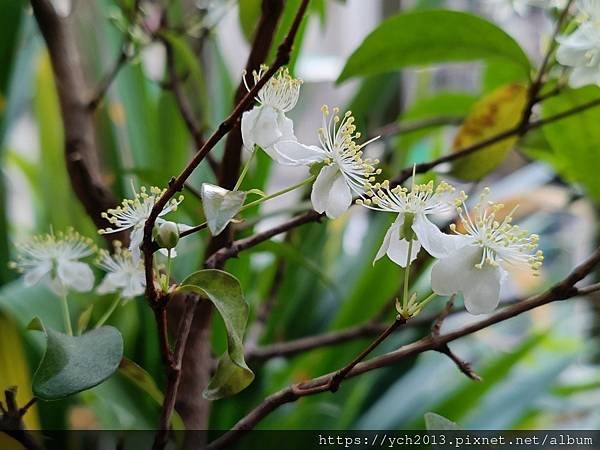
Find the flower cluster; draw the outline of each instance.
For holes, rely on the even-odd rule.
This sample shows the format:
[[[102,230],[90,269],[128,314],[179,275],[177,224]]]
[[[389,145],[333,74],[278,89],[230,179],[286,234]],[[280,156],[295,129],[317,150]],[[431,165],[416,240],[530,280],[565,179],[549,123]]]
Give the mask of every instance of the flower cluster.
[[[243,144],[250,150],[256,145],[262,148],[276,161],[282,164],[313,166],[317,174],[312,187],[311,198],[313,209],[332,218],[338,217],[350,207],[354,196],[358,196],[357,203],[373,210],[398,214],[389,228],[377,253],[374,262],[386,255],[394,262],[403,267],[410,266],[422,248],[437,260],[432,269],[432,288],[438,295],[448,295],[463,292],[467,310],[475,314],[490,312],[499,302],[500,286],[506,277],[506,268],[527,262],[534,274],[541,268],[543,257],[541,251],[536,251],[538,238],[512,224],[512,212],[499,219],[503,206],[498,204],[483,205],[488,189],[482,194],[481,203],[474,208],[474,216],[469,215],[465,203],[467,196],[444,181],[440,183],[413,184],[410,189],[400,186],[392,186],[390,181],[375,182],[382,170],[375,167],[379,161],[364,158],[363,148],[373,140],[358,144],[359,137],[351,111],[341,115],[338,108],[322,107],[322,125],[318,132],[319,145],[306,145],[300,142],[293,133],[293,123],[285,115],[298,101],[300,81],[292,78],[286,70],[281,70],[258,94],[259,105],[242,117]],[[453,233],[445,233],[430,220],[431,216],[457,212],[462,226],[460,231],[454,226],[450,227]],[[264,72],[254,73],[255,83]],[[588,9],[600,2],[588,1]]]
[[[559,45],[556,54],[557,61],[564,66],[572,68],[569,78],[569,82],[572,87],[579,87],[590,84],[600,84],[600,0],[578,0],[577,5],[580,13],[579,18],[581,22],[575,31],[568,35],[558,36],[557,41]]]

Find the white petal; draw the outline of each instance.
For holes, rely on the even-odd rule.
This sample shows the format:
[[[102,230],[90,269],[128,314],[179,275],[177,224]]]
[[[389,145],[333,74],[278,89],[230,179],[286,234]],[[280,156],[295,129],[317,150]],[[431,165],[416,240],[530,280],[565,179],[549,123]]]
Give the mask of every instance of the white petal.
[[[440,258],[448,256],[454,252],[459,248],[468,244],[468,239],[461,235],[450,235],[444,233],[423,214],[417,214],[412,225],[412,229],[425,250],[432,256],[436,258]]]
[[[438,294],[447,296],[457,293],[462,290],[464,285],[469,282],[469,272],[474,269],[474,265],[480,262],[482,252],[481,248],[474,246],[468,246],[458,250],[449,256],[441,259],[434,263],[431,273],[431,286],[433,291]]]
[[[51,271],[52,265],[51,261],[40,261],[38,265],[31,269],[25,272],[24,277],[24,284],[29,287],[34,285],[38,283],[41,279]]]
[[[100,284],[96,287],[96,292],[101,295],[114,292],[124,287],[127,283],[127,274],[120,272],[112,272],[114,273],[109,273],[105,276]]]
[[[329,218],[334,219],[338,217],[346,211],[352,205],[352,192],[341,172],[338,171],[338,174],[336,175],[329,193],[328,204],[326,208],[326,214]]]
[[[286,117],[284,113],[280,111],[277,116],[277,122],[280,133],[281,131],[281,136],[280,140],[293,140],[291,141],[297,140],[295,136],[294,131],[293,121]]]
[[[145,289],[145,276],[136,276],[134,275],[129,277],[128,282],[122,292],[122,296],[126,299],[135,297],[140,295],[144,293]]]
[[[578,88],[583,86],[597,83],[598,76],[600,72],[600,67],[576,67],[572,72],[569,78],[569,85],[574,88]]]
[[[243,113],[241,121],[241,132],[244,146],[247,150],[252,151],[256,142],[254,135],[254,127],[258,116],[260,112],[260,108],[255,106],[251,111],[247,111]]]
[[[308,146],[292,140],[282,140],[273,145],[273,150],[277,155],[277,161],[285,165],[308,165],[322,161],[327,157],[325,151],[316,146]]]
[[[388,249],[390,244],[391,236],[395,233],[400,233],[396,225],[401,216],[399,217],[388,229],[385,234],[384,239],[381,246],[378,251],[373,262],[373,264],[387,254]]]
[[[138,261],[141,257],[141,251],[140,246],[143,241],[144,229],[144,225],[134,227],[130,235],[130,241],[129,250],[131,253],[134,261]]]
[[[389,247],[387,251],[387,256],[395,263],[402,267],[406,267],[409,248],[409,243],[406,239],[400,238],[399,229],[396,230],[396,232],[391,235]],[[410,260],[411,264],[415,260],[421,247],[420,243],[415,240],[412,243],[411,259]]]
[[[57,269],[57,273],[58,277],[66,287],[69,287],[80,292],[86,292],[92,290],[94,283],[94,276],[92,271],[88,264],[82,262],[76,261],[63,260],[58,262]]]
[[[260,108],[252,131],[257,145],[266,150],[270,147],[282,137],[282,133],[279,129],[277,118],[277,112],[272,107],[264,106]]]
[[[506,272],[499,266],[492,266],[485,263],[481,269],[471,268],[469,275],[469,282],[465,284],[462,289],[464,297],[465,306],[468,312],[472,314],[484,314],[492,312],[495,309],[499,302],[501,286],[506,277]]]
[[[246,193],[241,191],[230,191],[219,186],[213,185],[209,183],[203,183],[201,187],[201,193],[202,203],[208,227],[212,235],[215,236],[221,233],[232,219],[239,211],[243,205],[246,198]]]
[[[311,200],[313,207],[317,212],[322,213],[327,209],[329,198],[329,193],[331,190],[336,175],[339,171],[335,166],[324,166],[319,173],[313,185],[311,195]]]

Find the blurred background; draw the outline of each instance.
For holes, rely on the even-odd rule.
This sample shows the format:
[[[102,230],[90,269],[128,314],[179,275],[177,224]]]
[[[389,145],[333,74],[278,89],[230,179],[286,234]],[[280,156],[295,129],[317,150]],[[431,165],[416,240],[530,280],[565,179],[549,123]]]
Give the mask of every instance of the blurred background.
[[[314,396],[280,408],[260,424],[264,428],[342,429],[423,428],[423,414],[432,410],[468,428],[552,428],[596,429],[600,428],[600,373],[597,350],[598,299],[586,298],[549,305],[451,344],[454,351],[473,365],[484,380],[478,384],[464,377],[445,356],[433,353],[347,381],[337,394]],[[305,81],[298,106],[291,113],[299,140],[316,144],[322,103],[353,110],[364,136],[384,135],[367,152],[383,161],[384,175],[391,177],[416,162],[432,159],[450,151],[459,125],[479,98],[514,80],[510,68],[491,61],[407,69],[335,84],[348,57],[380,22],[404,10],[439,7],[469,11],[496,23],[520,43],[533,61],[538,63],[553,28],[556,11],[509,0],[469,1],[313,0],[290,66],[295,74]],[[43,287],[27,288],[5,267],[14,255],[13,244],[36,233],[73,227],[105,246],[71,189],[64,162],[61,116],[49,58],[28,4],[17,0],[7,0],[0,15],[0,203],[0,388],[18,384],[21,403],[31,398],[30,381],[43,347],[40,339],[24,327],[36,314],[60,328],[60,312],[58,300]],[[373,266],[373,258],[393,217],[355,207],[338,220],[310,224],[257,247],[228,262],[226,269],[240,279],[252,311],[270,310],[267,323],[249,326],[259,346],[362,324],[372,317],[393,318],[393,299],[402,288],[402,270],[385,258]],[[165,48],[139,29],[129,35],[123,33],[130,4],[125,0],[52,0],[73,25],[90,93],[108,75],[125,47],[128,59],[119,69],[95,115],[96,138],[105,181],[121,199],[131,195],[131,185],[164,185],[191,157],[195,147],[168,85]],[[561,278],[596,247],[597,192],[593,175],[580,185],[558,159],[546,134],[539,130],[527,135],[494,171],[475,183],[449,176],[451,181],[472,194],[490,185],[493,200],[522,204],[516,214],[517,223],[539,235],[546,258],[541,277],[513,276],[502,295],[506,302],[540,291]],[[261,10],[259,0],[142,2],[146,27],[163,7],[169,9],[170,36],[188,100],[205,134],[210,133],[229,112]],[[98,387],[61,402],[39,403],[26,418],[28,427],[50,429],[146,429],[156,426],[158,403],[119,373]],[[268,394],[292,383],[339,368],[369,342],[358,340],[336,346],[264,361],[249,358],[257,380],[240,395],[214,402],[210,424],[213,429],[227,429]],[[126,355],[143,367],[161,390],[164,383],[152,313],[141,297],[120,308],[111,322],[123,332]],[[294,192],[264,205],[253,217],[239,225],[239,236],[270,227],[309,207],[305,193]],[[306,169],[275,166],[262,152],[243,186],[271,192],[306,177]],[[187,238],[174,265],[178,280],[201,265],[207,237]],[[389,351],[428,333],[430,324],[424,320],[387,340],[377,352]],[[188,191],[178,214],[178,222],[201,223],[200,202]],[[75,312],[96,301],[98,314],[111,302],[109,296],[83,295],[74,299]],[[300,1],[288,0],[275,42],[280,42]],[[426,295],[430,260],[424,259],[415,277],[415,289]],[[190,179],[193,187],[216,179],[205,162]],[[213,334],[215,355],[225,350],[224,328],[216,317]],[[476,319],[459,310],[443,324],[449,330]],[[440,299],[423,312],[427,319],[444,307]],[[597,150],[600,138],[597,131],[588,136],[588,148]],[[587,123],[597,124],[598,112],[584,113]],[[441,119],[427,127],[418,126],[430,119]],[[585,95],[599,95],[594,86]]]

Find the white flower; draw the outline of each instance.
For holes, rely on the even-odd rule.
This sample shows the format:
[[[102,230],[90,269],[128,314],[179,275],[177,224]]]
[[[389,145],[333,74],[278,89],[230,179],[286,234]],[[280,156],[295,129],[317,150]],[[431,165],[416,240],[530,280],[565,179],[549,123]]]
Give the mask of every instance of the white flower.
[[[422,245],[429,254],[435,257],[445,256],[455,250],[459,244],[457,236],[442,233],[437,226],[430,221],[428,216],[434,214],[441,214],[451,210],[454,202],[462,202],[466,197],[464,193],[455,194],[455,188],[445,182],[440,183],[434,190],[433,181],[420,185],[413,185],[410,191],[406,188],[399,186],[390,189],[388,180],[378,183],[368,188],[365,199],[356,202],[374,210],[398,213],[398,217],[388,230],[381,246],[375,258],[374,262],[386,255],[394,262],[402,267],[406,267],[408,260],[408,251],[412,240],[412,248],[410,262],[414,261]]]
[[[437,261],[433,266],[431,276],[431,283],[433,291],[440,295],[451,295],[459,292],[463,292],[466,309],[473,314],[490,313],[498,305],[501,287],[507,276],[506,268],[510,266],[521,267],[528,265],[535,275],[541,268],[544,254],[539,250],[535,252],[540,237],[521,229],[516,225],[512,225],[512,211],[501,220],[495,216],[503,209],[504,205],[491,202],[485,207],[481,203],[490,190],[486,189],[481,197],[482,201],[474,209],[474,219],[464,209],[458,207],[460,219],[465,232],[458,233],[455,226],[451,227],[462,239],[462,246],[448,256]]]
[[[294,108],[298,100],[300,88],[302,81],[291,77],[287,68],[281,68],[259,91],[256,99],[259,104],[251,110],[244,113],[241,122],[241,130],[244,147],[250,151],[254,150],[255,145],[259,146],[275,161],[282,162],[282,158],[277,149],[279,142],[283,140],[296,141],[293,128],[293,122],[285,114]],[[261,79],[268,67],[262,66],[258,72],[253,72],[254,83]],[[246,75],[243,79],[247,89],[251,90],[246,81]]]
[[[150,194],[145,187],[141,187],[139,194],[134,191],[135,196],[134,199],[124,199],[121,206],[102,213],[102,217],[109,221],[114,227],[110,227],[99,231],[100,234],[105,234],[114,233],[131,229],[129,250],[135,260],[140,259],[141,250],[140,249],[143,239],[145,222],[148,218],[153,207],[158,199],[167,190],[156,187],[150,187]],[[183,195],[177,199],[173,199],[162,209],[155,224],[159,224],[165,221],[161,217],[177,209],[178,205],[183,201]],[[180,224],[180,231],[188,226]],[[162,253],[166,254],[166,249],[160,249]],[[171,256],[174,256],[173,251]]]
[[[319,138],[321,146],[307,146],[296,142],[284,141],[280,143],[279,148],[280,154],[291,163],[296,164],[308,165],[316,163],[324,163],[313,185],[311,196],[313,208],[320,213],[325,212],[328,217],[334,219],[347,210],[351,206],[353,194],[362,195],[369,182],[374,182],[374,175],[381,173],[381,169],[375,169],[374,165],[378,164],[378,160],[363,159],[362,148],[378,138],[372,139],[360,145],[354,141],[362,136],[356,130],[353,117],[350,111],[346,112],[342,118],[338,115],[339,109],[334,107],[331,115],[327,106],[322,106],[323,119],[322,126],[319,130]]]
[[[144,293],[146,284],[145,278],[144,265],[142,260],[133,258],[131,252],[126,249],[122,249],[120,241],[114,241],[115,252],[112,256],[106,249],[99,252],[99,258],[96,264],[107,273],[102,281],[96,290],[99,294],[105,294],[119,291],[123,299],[129,299],[135,297]]]
[[[575,88],[590,84],[600,84],[600,0],[583,0],[577,3],[582,13],[583,22],[574,32],[569,35],[556,37],[559,44],[556,54],[557,61],[564,66],[573,67],[569,80],[570,85]]]
[[[58,295],[65,295],[68,288],[80,292],[87,292],[93,288],[94,280],[94,275],[88,264],[78,260],[90,256],[94,251],[93,243],[90,238],[85,238],[70,228],[66,233],[48,234],[36,236],[29,242],[18,246],[21,255],[10,266],[24,275],[24,282],[26,286],[31,286],[41,281],[46,281],[51,289]]]

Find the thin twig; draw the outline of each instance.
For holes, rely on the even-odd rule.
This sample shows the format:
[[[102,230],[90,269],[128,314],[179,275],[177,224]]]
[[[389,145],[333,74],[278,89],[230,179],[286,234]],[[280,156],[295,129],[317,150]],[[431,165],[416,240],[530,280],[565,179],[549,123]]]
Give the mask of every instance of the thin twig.
[[[154,287],[152,270],[153,262],[152,230],[159,214],[173,196],[183,188],[185,182],[205,157],[217,144],[235,125],[243,113],[254,100],[258,92],[279,69],[289,61],[293,43],[310,0],[303,0],[286,37],[278,49],[275,61],[263,76],[236,106],[230,115],[222,122],[218,128],[209,138],[179,175],[171,181],[165,192],[156,202],[149,215],[144,227],[144,235],[142,247],[146,271],[146,295],[151,302],[156,301],[157,293]]]
[[[438,117],[432,117],[420,120],[405,122],[402,121],[398,122],[393,122],[376,129],[372,134],[374,136],[379,136],[383,138],[400,134],[407,134],[419,131],[438,126],[447,125],[458,125],[463,122],[464,117],[454,116],[440,116]]]
[[[125,66],[129,59],[128,54],[126,50],[127,40],[123,42],[117,58],[109,71],[102,79],[88,103],[88,108],[93,111],[97,109],[120,70]]]
[[[590,293],[586,288],[579,289],[574,286],[589,274],[600,262],[600,248],[583,263],[577,267],[563,280],[545,292],[530,298],[498,312],[483,320],[466,325],[456,330],[440,335],[434,339],[428,336],[391,352],[357,364],[346,376],[348,378],[357,376],[370,371],[395,364],[410,357],[432,350],[438,351],[448,343],[519,315],[523,313],[550,303],[567,299],[578,296],[583,292]],[[292,402],[304,396],[314,395],[329,390],[329,382],[336,372],[332,372],[308,381],[290,386],[268,397],[253,410],[235,424],[232,428],[210,444],[208,448],[212,450],[222,449],[236,442],[245,434],[252,429],[265,417],[273,411],[284,404]],[[600,283],[596,286],[600,291]]]
[[[397,315],[393,323],[389,326],[365,349],[347,365],[335,373],[331,378],[328,386],[329,390],[333,393],[337,391],[341,383],[347,375],[356,365],[362,361],[391,334],[402,325],[406,323],[406,319],[399,315]]]
[[[590,101],[551,116],[535,121],[531,122],[524,127],[519,124],[517,126],[481,141],[434,160],[418,164],[412,167],[402,170],[400,174],[389,183],[393,186],[401,184],[411,177],[413,172],[418,174],[426,172],[444,163],[452,162],[470,155],[480,150],[486,149],[492,145],[502,141],[516,136],[520,136],[527,132],[574,115],[589,109],[600,105],[600,98]]]
[[[0,401],[0,431],[5,433],[17,441],[28,450],[40,450],[43,448],[25,427],[22,418],[36,401],[35,398],[31,400],[23,407],[19,409],[16,399],[17,387],[12,387],[5,390],[4,394],[6,406]]]
[[[168,380],[167,387],[159,421],[158,431],[153,444],[153,450],[161,450],[166,446],[168,439],[168,431],[176,401],[179,384],[181,379],[180,375],[183,357],[185,350],[185,339],[188,335],[193,321],[193,314],[189,313],[194,310],[198,301],[197,296],[187,296],[185,309],[180,321],[177,332],[177,337],[174,350],[167,366],[167,376]]]

